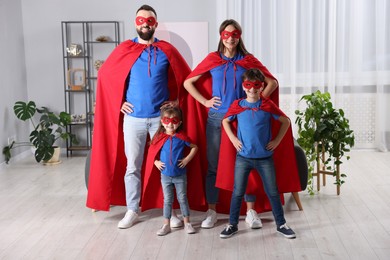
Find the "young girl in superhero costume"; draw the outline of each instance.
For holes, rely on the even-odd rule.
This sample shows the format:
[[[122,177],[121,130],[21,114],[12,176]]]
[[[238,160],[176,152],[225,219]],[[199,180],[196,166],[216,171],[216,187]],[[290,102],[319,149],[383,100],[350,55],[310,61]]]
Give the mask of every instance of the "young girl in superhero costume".
[[[190,211],[187,196],[187,185],[186,166],[193,158],[197,152],[198,148],[195,144],[191,143],[188,137],[180,131],[182,126],[182,114],[180,109],[176,107],[162,109],[161,114],[160,126],[152,140],[149,150],[149,154],[155,154],[154,164],[161,173],[161,182],[164,199],[163,213],[164,219],[164,225],[157,231],[157,235],[163,236],[171,232],[170,221],[174,196],[174,188],[176,191],[177,197],[183,217],[185,231],[189,234],[196,233],[190,222]],[[184,155],[185,147],[189,147],[190,151],[185,157]]]

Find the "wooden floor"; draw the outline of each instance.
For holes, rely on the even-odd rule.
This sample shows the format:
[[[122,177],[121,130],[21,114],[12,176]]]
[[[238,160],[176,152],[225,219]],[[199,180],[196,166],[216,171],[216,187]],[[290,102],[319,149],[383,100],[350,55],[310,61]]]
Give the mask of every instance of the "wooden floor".
[[[300,193],[304,210],[299,212],[290,194],[286,195],[285,213],[288,224],[297,232],[297,239],[288,240],[276,233],[274,220],[270,212],[260,214],[264,228],[257,230],[248,229],[241,218],[238,234],[229,239],[220,239],[218,235],[227,221],[227,215],[221,215],[216,228],[207,230],[199,228],[203,212],[192,212],[192,220],[197,230],[196,234],[187,236],[181,228],[164,237],[159,237],[154,234],[162,224],[161,209],[150,210],[141,214],[139,223],[127,230],[117,230],[117,223],[124,216],[125,207],[112,207],[110,212],[93,212],[85,207],[86,191],[84,180],[84,157],[63,158],[63,163],[55,166],[42,166],[35,163],[32,158],[14,162],[10,165],[1,167],[0,176],[0,259],[203,259],[380,259],[390,259],[390,153],[382,153],[370,151],[354,151],[350,154],[352,159],[344,164],[342,169],[348,176],[345,183],[341,188],[341,195],[337,196],[332,177],[328,176],[328,184],[315,196],[308,195],[306,191]]]

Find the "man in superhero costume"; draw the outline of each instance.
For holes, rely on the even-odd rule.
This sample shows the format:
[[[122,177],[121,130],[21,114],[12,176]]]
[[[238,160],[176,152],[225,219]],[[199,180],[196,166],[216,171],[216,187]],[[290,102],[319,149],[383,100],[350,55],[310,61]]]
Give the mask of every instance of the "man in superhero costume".
[[[96,210],[109,210],[110,205],[126,205],[128,210],[124,219],[118,224],[118,228],[128,228],[136,221],[141,197],[141,187],[143,163],[143,159],[146,155],[145,147],[148,134],[152,137],[158,126],[160,106],[173,105],[167,101],[182,103],[186,91],[181,91],[183,81],[191,70],[176,48],[164,41],[154,38],[154,32],[158,24],[155,10],[147,5],[143,5],[136,12],[135,26],[139,37],[121,43],[110,55],[99,70],[97,86],[97,91],[90,173],[88,188],[87,206]],[[156,185],[160,185],[159,181]]]

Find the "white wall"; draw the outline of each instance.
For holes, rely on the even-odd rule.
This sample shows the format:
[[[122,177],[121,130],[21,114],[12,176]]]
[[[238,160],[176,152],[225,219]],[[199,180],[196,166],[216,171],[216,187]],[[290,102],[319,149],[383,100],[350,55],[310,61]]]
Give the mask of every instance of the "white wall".
[[[1,150],[6,145],[8,145],[8,138],[14,136],[23,140],[28,140],[28,132],[26,126],[29,122],[22,122],[16,119],[13,112],[13,106],[15,101],[20,100],[26,100],[28,92],[26,77],[23,26],[22,21],[21,0],[0,0],[0,85],[0,137]],[[4,161],[2,154],[0,154],[0,163]],[[19,154],[22,150],[19,149],[14,151]]]
[[[25,123],[16,121],[12,113],[12,106],[16,100],[35,100],[38,106],[47,106],[58,112],[64,110],[63,74],[62,55],[61,21],[89,21],[112,20],[121,22],[121,40],[132,38],[136,36],[133,22],[135,18],[135,12],[143,4],[148,4],[155,8],[160,22],[207,22],[209,26],[209,51],[216,50],[218,41],[218,26],[215,20],[215,1],[203,0],[151,0],[147,1],[131,0],[115,0],[111,1],[101,0],[69,0],[65,1],[55,0],[0,0],[0,49],[5,57],[0,59],[1,111],[0,120],[5,123],[0,126],[0,137],[1,147],[7,144],[7,139]],[[1,155],[0,163],[4,161]]]
[[[63,82],[63,76],[61,44],[61,21],[79,20],[113,20],[121,22],[123,30],[121,36],[122,40],[135,37],[136,36],[133,22],[135,18],[135,12],[145,1],[126,1],[120,0],[116,1],[94,0],[77,1],[73,0],[64,1],[42,0],[35,1],[25,0],[22,4],[25,41],[26,64],[27,72],[27,81],[30,99],[36,100],[39,104],[54,108],[63,109],[64,105]],[[158,16],[158,20],[163,22],[180,21],[203,21],[210,22],[210,27],[217,30],[214,20],[214,10],[213,1],[202,0],[198,1],[185,1],[181,0],[161,1],[158,0],[147,3],[155,8]],[[214,49],[216,49],[217,41],[217,34],[214,33]]]

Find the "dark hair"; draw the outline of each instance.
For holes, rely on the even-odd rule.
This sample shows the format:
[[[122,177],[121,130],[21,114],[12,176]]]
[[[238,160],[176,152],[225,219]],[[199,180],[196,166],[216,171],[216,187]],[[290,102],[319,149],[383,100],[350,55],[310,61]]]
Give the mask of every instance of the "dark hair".
[[[221,34],[222,30],[223,32],[227,26],[231,25],[233,26],[242,33],[242,29],[238,22],[232,19],[227,19],[221,23],[219,30],[219,34]],[[240,37],[237,47],[237,52],[242,55],[245,55],[249,54],[244,44],[242,37]],[[225,45],[224,47],[221,37],[218,44],[218,52],[223,53],[225,49]]]
[[[161,109],[160,115],[162,119],[165,116],[176,116],[180,119],[181,123],[177,129],[176,128],[176,132],[178,132],[182,130],[183,126],[183,121],[182,112],[180,108],[178,107],[169,107]],[[163,126],[160,121],[160,125],[151,141],[152,144],[154,141],[160,134],[165,132],[165,130],[164,126]]]
[[[152,11],[155,15],[157,19],[157,15],[156,12],[154,8],[148,5],[145,4],[141,6],[136,12],[136,14],[141,10]]]
[[[250,68],[252,69],[249,69],[242,74],[242,81],[246,80],[253,81],[258,80],[262,82],[264,82],[265,78],[264,74],[259,69],[255,68]]]

